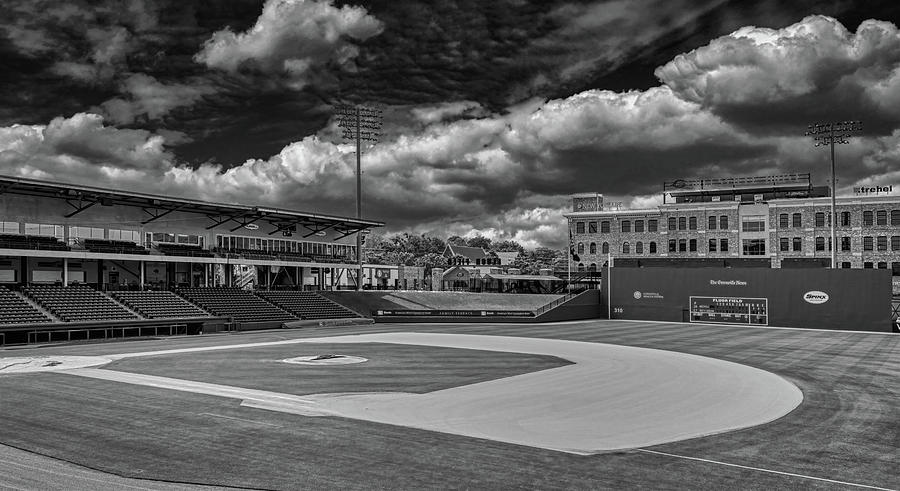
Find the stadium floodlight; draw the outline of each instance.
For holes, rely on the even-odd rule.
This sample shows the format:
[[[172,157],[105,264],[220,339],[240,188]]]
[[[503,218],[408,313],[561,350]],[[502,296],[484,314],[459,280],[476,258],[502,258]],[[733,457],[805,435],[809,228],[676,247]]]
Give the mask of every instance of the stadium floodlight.
[[[361,186],[361,142],[366,141],[377,144],[383,121],[383,110],[376,108],[356,105],[340,104],[335,106],[335,113],[339,116],[338,126],[343,129],[343,138],[356,141],[356,175],[357,179],[356,194],[356,218],[362,218]],[[358,269],[357,282],[357,291],[362,290],[362,265],[363,259],[361,233],[356,232],[356,248]]]
[[[836,188],[835,165],[835,144],[848,144],[853,132],[862,131],[862,121],[841,121],[829,123],[816,123],[808,125],[805,136],[814,136],[815,147],[824,146],[829,146],[831,151],[831,210],[830,214],[831,230],[831,268],[836,269],[836,252],[837,248],[836,235]]]

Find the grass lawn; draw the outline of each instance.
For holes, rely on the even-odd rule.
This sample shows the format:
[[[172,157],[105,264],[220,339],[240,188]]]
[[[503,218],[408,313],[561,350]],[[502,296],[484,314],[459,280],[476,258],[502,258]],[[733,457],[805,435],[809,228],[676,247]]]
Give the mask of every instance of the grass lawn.
[[[50,373],[0,376],[0,442],[124,476],[269,489],[590,489],[605,488],[698,489],[842,489],[841,485],[633,450],[586,457],[445,434],[337,418],[313,418],[241,407],[234,400]],[[900,443],[897,407],[900,386],[900,336],[889,335],[607,321],[590,321],[547,325],[373,325],[129,343],[117,343],[0,351],[0,357],[55,353],[96,354],[271,340],[281,337],[309,337],[350,333],[400,331],[431,331],[545,337],[658,348],[710,356],[758,367],[784,376],[802,388],[805,400],[796,411],[764,426],[652,447],[653,451],[888,488],[900,488],[896,451]],[[278,378],[272,368],[254,367],[250,354],[229,350],[216,354],[257,375],[230,374],[228,369],[179,367],[180,359],[161,357],[122,360],[115,369],[184,377],[181,372],[222,374],[212,382],[237,384],[226,380]],[[401,385],[421,389],[443,377],[442,370],[430,372],[418,366],[405,373],[362,373],[359,381],[336,374],[333,383],[348,387]],[[413,347],[435,366],[448,362],[447,377],[461,376],[453,362],[471,356],[458,350]],[[417,355],[365,344],[377,357]],[[367,356],[354,347],[343,345],[330,351]],[[325,382],[304,381],[308,389],[320,390]]]

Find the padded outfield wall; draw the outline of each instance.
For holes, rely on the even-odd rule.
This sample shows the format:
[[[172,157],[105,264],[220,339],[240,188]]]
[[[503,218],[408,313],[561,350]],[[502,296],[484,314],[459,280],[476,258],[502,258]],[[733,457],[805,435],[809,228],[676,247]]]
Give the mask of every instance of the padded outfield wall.
[[[869,269],[833,269],[668,268],[664,267],[643,268],[613,267],[610,275],[604,268],[604,288],[601,301],[613,319],[625,319],[728,324],[866,331],[891,331],[891,274],[889,270]],[[608,279],[613,283],[608,295]]]

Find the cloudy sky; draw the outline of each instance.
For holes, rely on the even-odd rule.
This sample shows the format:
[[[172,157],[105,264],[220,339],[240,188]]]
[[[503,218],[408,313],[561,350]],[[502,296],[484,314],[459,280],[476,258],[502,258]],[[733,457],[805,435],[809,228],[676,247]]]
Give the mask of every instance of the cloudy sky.
[[[810,122],[862,119],[865,129],[853,143],[838,148],[839,195],[860,184],[900,184],[900,6],[897,2],[686,0],[581,1],[469,0],[414,1],[240,0],[0,0],[0,173],[218,201],[268,205],[351,216],[355,213],[355,147],[342,140],[333,109],[338,102],[382,107],[385,117],[381,141],[363,152],[364,217],[387,221],[389,232],[428,233],[442,237],[480,233],[496,239],[514,238],[527,246],[563,246],[568,194],[597,191],[636,207],[656,204],[664,179],[811,172],[816,183],[825,184],[829,174],[828,153],[802,134]]]

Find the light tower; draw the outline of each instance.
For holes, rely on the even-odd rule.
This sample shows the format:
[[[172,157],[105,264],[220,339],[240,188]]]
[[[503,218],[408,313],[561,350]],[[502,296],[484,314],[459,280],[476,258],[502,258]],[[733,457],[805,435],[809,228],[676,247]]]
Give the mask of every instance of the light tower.
[[[361,183],[361,142],[365,140],[376,144],[383,121],[382,110],[375,108],[356,105],[338,104],[334,109],[339,118],[339,125],[343,130],[343,138],[356,141],[356,218],[362,218]],[[361,238],[361,232],[357,231],[356,236],[356,246],[358,270],[357,275],[357,291],[362,289],[362,264],[363,260]]]
[[[809,124],[805,136],[814,136],[816,147],[828,145],[831,151],[831,245],[831,268],[836,269],[836,251],[837,247],[835,226],[837,221],[836,210],[836,188],[835,165],[835,144],[848,144],[853,132],[862,131],[862,121],[841,121],[839,122]]]

